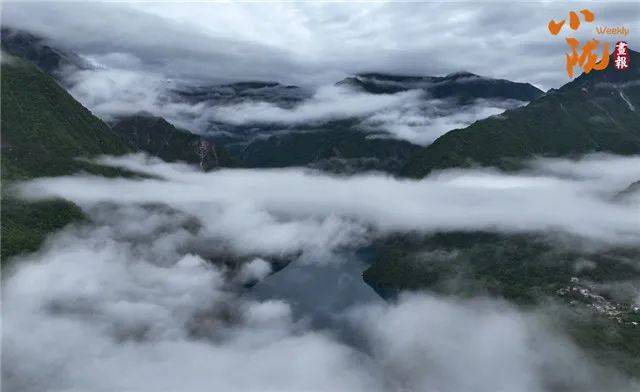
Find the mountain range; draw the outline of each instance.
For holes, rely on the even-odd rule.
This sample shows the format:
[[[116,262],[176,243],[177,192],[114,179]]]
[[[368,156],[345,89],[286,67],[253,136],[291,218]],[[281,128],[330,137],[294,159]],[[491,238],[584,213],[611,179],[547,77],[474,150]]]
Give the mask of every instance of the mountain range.
[[[367,116],[354,115],[350,118],[331,118],[290,124],[285,122],[249,122],[245,124],[230,123],[214,118],[208,125],[206,131],[220,145],[225,147],[249,167],[307,166],[340,172],[355,172],[365,170],[381,170],[396,174],[406,165],[409,159],[421,147],[410,141],[401,139],[381,127],[372,129]],[[495,102],[499,106],[514,107],[540,96],[544,93],[530,84],[491,79],[465,73],[443,77],[423,77],[377,74],[364,74],[342,80],[335,85],[354,94],[395,94],[405,92],[421,92],[421,102],[417,102],[417,112],[436,121],[440,118],[467,110],[479,102]],[[251,103],[268,104],[275,108],[291,110],[309,101],[314,96],[306,88],[272,82],[245,82],[218,86],[184,87],[174,91],[179,101],[194,104],[203,104],[215,108]],[[413,115],[406,113],[397,116]]]
[[[493,166],[505,169],[519,169],[523,161],[540,156],[572,156],[597,151],[624,154],[640,153],[640,68],[635,67],[627,71],[617,71],[611,66],[603,71],[583,74],[560,88],[552,91],[524,106],[476,122],[467,128],[450,131],[412,157],[401,173],[411,177],[423,177],[433,170],[444,169],[451,167]],[[637,52],[630,50],[632,64],[638,64],[640,57]]]
[[[339,81],[338,85],[350,86],[359,90],[374,94],[390,94],[417,89],[426,91],[430,97],[439,99],[446,98],[455,98],[460,104],[468,103],[475,99],[481,98],[486,99],[511,99],[523,101],[530,101],[544,95],[543,91],[528,83],[520,83],[502,79],[496,79],[484,77],[468,72],[456,72],[443,77],[395,75],[379,73],[364,73]]]
[[[232,161],[234,166],[261,167],[308,166],[338,172],[355,172],[365,170],[380,170],[398,174],[420,147],[410,142],[397,139],[385,133],[384,129],[373,133],[362,124],[362,119],[356,117],[351,119],[316,121],[305,124],[232,124],[214,118],[201,133],[207,135],[206,140],[223,154],[235,156],[222,166]],[[425,98],[450,100],[454,106],[464,108],[476,99],[492,99],[528,101],[544,94],[540,90],[529,84],[486,78],[463,72],[440,77],[390,75],[378,73],[366,73],[342,80],[336,84],[354,91],[375,94],[389,94],[418,89],[425,93]],[[281,109],[290,109],[310,99],[313,94],[309,89],[275,82],[248,81],[218,85],[195,85],[179,84],[169,92],[173,100],[187,104],[217,107],[250,102],[271,104]],[[48,40],[23,31],[4,29],[2,36],[3,50],[31,61],[64,85],[61,71],[66,68],[87,69],[90,63],[71,51],[57,47]],[[158,121],[144,120],[151,116],[135,113],[130,116],[120,116],[116,121],[121,125],[113,127],[132,149],[153,152],[159,148],[157,144],[166,144],[168,135],[174,134],[166,120]],[[188,162],[194,162],[194,143],[198,136],[187,142],[183,131],[176,146],[164,146],[162,158],[180,157]],[[149,136],[155,134],[158,140],[150,140]],[[180,148],[186,151],[177,152]]]
[[[530,84],[487,78],[465,72],[459,72],[442,77],[393,75],[377,73],[363,73],[341,80],[337,85],[371,94],[390,94],[412,90],[423,90],[429,98],[454,100],[462,107],[475,99],[507,99],[531,101],[528,105],[477,121],[468,127],[448,132],[426,147],[362,131],[359,118],[335,120],[292,126],[278,124],[236,125],[219,122],[213,126],[224,126],[224,132],[202,136],[174,126],[164,119],[147,113],[137,113],[111,120],[109,125],[94,116],[45,73],[58,78],[63,67],[87,68],[89,63],[73,52],[55,47],[47,40],[28,33],[4,29],[2,36],[2,47],[4,52],[2,72],[3,178],[9,180],[70,173],[80,170],[101,172],[106,171],[76,157],[143,151],[169,161],[183,161],[196,164],[207,170],[222,166],[267,167],[305,166],[341,173],[381,170],[410,177],[421,177],[434,170],[481,165],[517,170],[525,160],[537,156],[572,156],[593,151],[605,151],[628,154],[640,152],[639,106],[640,100],[639,69],[621,72],[611,69],[582,75],[559,89],[544,93]],[[184,85],[171,91],[180,100],[194,104],[225,105],[247,102],[267,102],[283,108],[292,108],[310,98],[313,94],[305,88],[273,82],[250,81],[222,85],[196,86]],[[638,53],[631,51],[631,63],[638,62]]]

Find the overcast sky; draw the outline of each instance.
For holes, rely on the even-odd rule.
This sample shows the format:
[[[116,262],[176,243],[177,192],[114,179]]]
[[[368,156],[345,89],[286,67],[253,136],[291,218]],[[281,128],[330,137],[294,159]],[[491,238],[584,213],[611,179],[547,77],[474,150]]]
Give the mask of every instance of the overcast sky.
[[[605,37],[611,46],[618,40],[626,40],[633,49],[638,47],[639,2],[606,2],[597,3],[533,2],[523,3],[504,2],[446,3],[228,3],[59,3],[3,3],[2,24],[28,29],[50,37],[105,66],[155,71],[172,78],[185,78],[210,81],[269,80],[301,84],[318,84],[334,82],[351,73],[367,71],[438,75],[464,70],[488,76],[532,83],[543,89],[560,86],[569,80],[564,70],[566,46],[564,38],[570,34],[583,40],[596,37],[595,26],[627,26],[630,30],[628,37]],[[548,20],[567,18],[570,10],[578,11],[586,7],[595,12],[596,20],[590,24],[584,22],[576,33],[566,26],[558,36],[551,36],[547,29]]]

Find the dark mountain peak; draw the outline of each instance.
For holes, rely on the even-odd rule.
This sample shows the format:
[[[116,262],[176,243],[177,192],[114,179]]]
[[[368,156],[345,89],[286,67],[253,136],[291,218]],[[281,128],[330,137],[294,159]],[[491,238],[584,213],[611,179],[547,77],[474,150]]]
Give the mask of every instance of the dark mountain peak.
[[[349,87],[357,90],[375,94],[391,94],[404,91],[418,89],[426,91],[428,95],[437,98],[451,98],[456,100],[461,104],[469,103],[478,98],[489,99],[512,99],[524,101],[531,101],[545,93],[531,84],[514,82],[508,80],[488,78],[464,71],[452,73],[443,77],[388,74],[382,73],[360,73],[344,79],[336,84]]]
[[[361,81],[358,76],[350,76],[352,77],[347,77],[335,83],[336,86],[345,85],[347,86],[351,85],[355,85],[354,86],[362,82]]]
[[[412,82],[431,79],[432,77],[428,76],[408,75],[404,75],[383,73],[371,72],[365,73],[359,73],[355,75],[357,78],[364,79],[374,79],[380,81],[405,82]]]
[[[449,80],[455,80],[465,78],[477,78],[490,79],[488,78],[484,78],[478,75],[465,71],[459,71],[448,74],[443,77],[438,77],[426,75],[407,75],[383,73],[374,72],[360,73],[356,74],[355,77],[361,79],[372,79],[377,81],[396,82],[402,83],[403,82],[435,82]]]
[[[266,88],[282,86],[279,82],[265,81],[241,81],[223,85],[223,86],[232,88],[240,90]]]
[[[365,92],[372,94],[391,94],[407,90],[409,89],[406,84],[406,80],[400,79],[402,77],[378,74],[359,74],[352,77],[348,77],[336,83],[337,86],[343,86],[348,87],[354,90]]]
[[[464,78],[481,78],[480,76],[466,71],[457,71],[459,72],[454,72],[446,75],[443,79],[448,80],[456,80]],[[488,78],[483,78],[486,79],[490,79]]]

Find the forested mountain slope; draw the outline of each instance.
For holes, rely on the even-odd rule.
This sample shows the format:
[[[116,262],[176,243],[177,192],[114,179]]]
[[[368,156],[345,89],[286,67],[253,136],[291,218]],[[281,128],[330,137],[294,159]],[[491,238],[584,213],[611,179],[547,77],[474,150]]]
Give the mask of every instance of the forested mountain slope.
[[[507,111],[502,114],[478,121],[466,128],[450,131],[412,157],[403,170],[403,174],[413,177],[422,177],[433,170],[476,165],[514,169],[520,167],[522,160],[538,156],[568,156],[597,151],[603,151],[621,154],[640,153],[640,67],[635,66],[626,71],[619,71],[610,65],[607,69],[584,74],[557,90],[553,90],[523,107]],[[638,64],[640,60],[638,52],[631,51],[631,64]]]

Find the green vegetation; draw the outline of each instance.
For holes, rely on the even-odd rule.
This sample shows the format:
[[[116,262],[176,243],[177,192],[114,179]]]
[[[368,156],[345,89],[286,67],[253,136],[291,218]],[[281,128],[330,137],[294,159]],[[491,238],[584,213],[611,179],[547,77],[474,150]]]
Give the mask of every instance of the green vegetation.
[[[33,65],[16,57],[10,57],[2,66],[1,74],[2,100],[2,168],[4,180],[26,179],[38,176],[60,175],[83,169],[92,170],[92,165],[73,159],[80,156],[93,156],[99,154],[120,154],[130,150],[124,143],[108,126],[80,104],[50,77],[39,70]]]
[[[368,134],[355,129],[357,120],[335,121],[325,124],[320,128],[311,128],[304,130],[273,135],[265,138],[255,140],[238,153],[247,167],[267,167],[312,166],[331,171],[343,172],[369,170],[373,169],[397,172],[411,155],[417,151],[420,147],[405,141],[386,138],[373,138]]]
[[[498,167],[504,169],[517,169],[521,167],[523,160],[537,156],[570,156],[596,151],[604,151],[622,154],[640,153],[640,87],[637,83],[640,78],[640,68],[636,67],[628,72],[620,72],[610,67],[603,71],[582,75],[558,90],[551,91],[524,107],[508,111],[503,114],[478,121],[467,128],[454,130],[444,135],[412,157],[402,171],[404,175],[417,178],[423,177],[433,170],[455,167],[467,167],[475,165]],[[632,62],[639,63],[640,57],[637,52],[632,52]]]
[[[37,250],[46,236],[50,233],[59,229],[74,221],[82,220],[84,216],[79,208],[70,202],[58,200],[35,202],[27,202],[11,198],[7,198],[2,201],[2,237],[1,258],[4,262],[8,257],[25,252],[32,252]]]
[[[379,242],[376,246],[376,260],[363,274],[364,280],[384,297],[391,298],[403,290],[427,290],[441,294],[468,297],[483,295],[503,298],[522,306],[547,305],[551,302],[552,319],[560,322],[573,339],[600,362],[615,366],[629,374],[640,375],[640,311],[633,309],[635,291],[627,285],[640,279],[640,271],[634,260],[640,260],[640,247],[621,247],[589,251],[579,244],[564,245],[541,235],[506,235],[475,232],[471,233],[442,233],[426,236],[411,236],[401,235]]]
[[[596,315],[589,314],[582,309],[570,308],[573,312],[565,315],[563,328],[571,336],[577,345],[584,348],[598,361],[631,376],[640,377],[640,327],[629,323],[619,323],[614,320]],[[640,321],[640,316],[634,314],[636,322]]]
[[[2,153],[1,159],[3,189],[1,218],[2,222],[2,236],[1,255],[3,264],[8,257],[24,252],[36,250],[48,233],[82,217],[77,205],[61,200],[32,203],[14,199],[9,192],[12,181],[26,180],[37,177],[69,174],[80,171],[106,175],[118,175],[124,172],[75,159],[79,157],[89,157],[101,154],[120,154],[130,151],[129,147],[105,124],[75,100],[49,76],[43,73],[30,63],[19,58],[4,55],[0,74],[1,94]]]
[[[534,235],[508,235],[476,232],[472,233],[440,233],[425,237],[399,235],[377,244],[377,260],[364,274],[364,279],[385,297],[406,289],[430,289],[438,292],[469,296],[484,294],[498,295],[518,303],[531,304],[548,295],[556,295],[557,290],[567,285],[573,276],[583,280],[600,283],[622,281],[640,277],[640,271],[629,261],[640,256],[640,250],[633,248],[602,249],[596,252],[579,251],[580,246],[564,246],[550,242],[546,237]],[[580,270],[580,263],[588,266]]]

